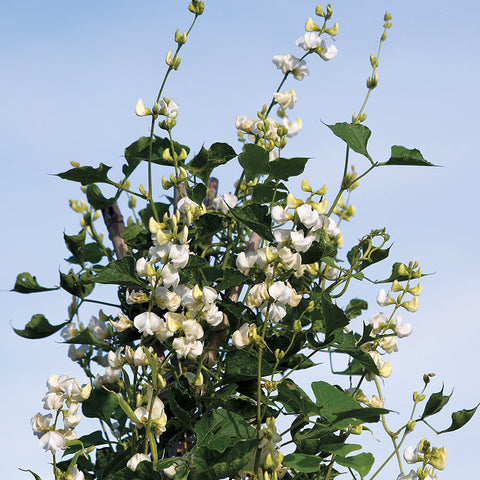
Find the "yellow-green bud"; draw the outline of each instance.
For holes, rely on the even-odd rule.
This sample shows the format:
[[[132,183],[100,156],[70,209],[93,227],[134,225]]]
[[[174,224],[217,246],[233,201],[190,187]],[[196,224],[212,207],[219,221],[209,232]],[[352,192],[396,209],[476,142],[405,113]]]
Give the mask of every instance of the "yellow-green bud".
[[[317,25],[315,24],[311,16],[310,18],[308,18],[306,22],[305,29],[308,32],[319,31],[322,29]]]
[[[285,352],[283,350],[277,349],[275,351],[275,357],[278,361],[282,361],[285,355]]]
[[[416,287],[410,288],[409,287],[408,292],[415,296],[421,295],[420,294],[422,290],[422,286],[420,282]]]
[[[157,382],[158,386],[160,389],[164,389],[166,387],[167,383],[164,377],[160,374],[158,374],[157,378]]]
[[[74,161],[70,161],[70,163],[74,168],[78,168],[80,167],[80,163]]]
[[[405,433],[409,433],[413,431],[416,424],[416,422],[412,419],[410,420],[409,420],[406,426]]]
[[[180,161],[184,161],[187,157],[187,151],[183,148],[182,147],[180,154],[178,156],[178,160]]]
[[[400,305],[408,311],[413,313],[417,311],[418,310],[419,302],[418,298],[416,295],[413,299],[407,302],[400,303],[402,304]]]
[[[199,300],[203,297],[203,292],[201,288],[200,288],[198,284],[196,284],[193,289],[192,294],[193,298],[198,301]]]
[[[303,329],[301,321],[298,319],[294,321],[293,328],[294,332],[299,333]]]
[[[422,274],[422,269],[420,268],[419,267],[418,271],[413,274],[413,278],[421,278]]]
[[[400,264],[398,268],[398,273],[403,276],[408,276],[409,274],[409,273],[405,264]]]
[[[167,53],[166,58],[166,64],[171,67],[173,67],[173,62],[172,53],[170,49]]]
[[[130,195],[128,204],[129,208],[134,209],[136,206],[136,198],[135,196],[131,196]]]
[[[170,189],[173,185],[165,176],[163,176],[162,181],[162,187],[166,190]]]
[[[356,426],[350,430],[350,433],[354,435],[359,435],[361,434],[363,430],[363,426],[361,424]]]
[[[384,21],[387,22],[391,20],[392,18],[392,17],[387,11],[384,16]]]
[[[301,189],[305,192],[312,192],[312,189],[310,185],[309,186],[308,178],[304,178],[301,184]]]
[[[370,62],[372,67],[374,67],[374,68],[378,66],[378,60],[372,53],[370,56]]]
[[[181,35],[178,29],[177,30],[175,34],[175,40],[178,45],[182,45],[185,44],[187,36],[186,32],[185,32],[182,34]]]
[[[326,16],[325,15],[321,7],[321,4],[319,4],[316,6],[315,13],[316,15],[322,17]]]
[[[171,149],[167,148],[163,151],[162,156],[162,158],[167,161],[172,162],[173,162],[173,158],[170,152],[170,150]]]
[[[139,185],[139,190],[141,194],[147,197],[148,197],[148,193],[147,192],[143,186],[144,185]]]
[[[397,280],[394,280],[392,284],[392,291],[394,292],[398,292],[403,290],[403,288]]]
[[[86,194],[86,186],[83,185],[80,187],[82,192]]]
[[[197,387],[202,387],[204,383],[204,379],[202,374],[200,371],[195,378],[193,385]]]
[[[316,194],[319,195],[323,196],[324,195],[327,193],[327,185],[325,184],[322,188],[316,191]]]
[[[333,11],[330,4],[328,4],[327,6],[327,10],[326,17],[325,17],[327,20],[332,17]]]
[[[333,37],[337,35],[339,30],[338,23],[335,23],[333,26],[325,30],[326,33]]]

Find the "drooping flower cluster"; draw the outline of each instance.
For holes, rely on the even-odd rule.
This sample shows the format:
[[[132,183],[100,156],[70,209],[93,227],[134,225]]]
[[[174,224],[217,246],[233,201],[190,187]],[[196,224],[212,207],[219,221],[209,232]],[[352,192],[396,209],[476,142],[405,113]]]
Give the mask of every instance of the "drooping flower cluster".
[[[80,403],[89,398],[91,390],[91,384],[81,386],[75,378],[71,378],[65,375],[58,376],[57,374],[52,374],[47,381],[48,392],[43,399],[44,405],[44,409],[56,412],[55,414],[49,413],[45,415],[38,413],[32,417],[31,424],[34,435],[38,437],[40,446],[47,451],[55,452],[64,448],[68,440],[76,440],[77,435],[74,429],[80,422],[81,416],[78,412]],[[57,423],[61,414],[63,421],[64,427],[59,429]],[[51,422],[55,418],[54,423]]]

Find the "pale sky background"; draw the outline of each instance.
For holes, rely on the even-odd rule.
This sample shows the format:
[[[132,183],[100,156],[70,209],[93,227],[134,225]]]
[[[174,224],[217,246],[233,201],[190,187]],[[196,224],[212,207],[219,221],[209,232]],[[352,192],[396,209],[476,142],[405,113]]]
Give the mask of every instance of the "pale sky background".
[[[477,302],[480,264],[477,245],[479,236],[478,163],[479,5],[468,1],[344,1],[333,3],[334,19],[341,26],[336,41],[339,56],[328,63],[309,56],[310,75],[300,82],[290,78],[284,88],[294,88],[299,99],[291,117],[301,116],[304,128],[288,147],[288,156],[311,156],[306,173],[315,188],[327,183],[331,200],[336,193],[343,165],[344,146],[322,123],[349,121],[362,104],[370,71],[369,55],[376,52],[386,9],[393,15],[393,25],[380,57],[379,86],[368,103],[366,124],[373,130],[368,149],[374,160],[387,160],[392,144],[419,148],[426,159],[443,168],[395,167],[373,172],[353,194],[357,215],[350,224],[343,224],[346,252],[356,239],[374,228],[386,227],[394,243],[390,259],[371,272],[375,278],[386,278],[394,261],[418,260],[424,271],[436,274],[424,278],[419,311],[404,317],[415,327],[412,336],[400,341],[400,351],[390,356],[394,371],[385,384],[386,406],[400,412],[390,414],[394,426],[410,408],[411,392],[422,387],[422,373],[437,372],[430,392],[456,389],[444,413],[430,422],[440,430],[449,426],[451,411],[474,407],[480,400],[477,368],[479,328]],[[149,122],[133,115],[138,97],[152,103],[165,70],[165,53],[174,48],[173,33],[185,30],[193,17],[186,10],[189,1],[113,1],[1,0],[0,5],[1,105],[0,132],[2,236],[0,240],[3,272],[0,282],[2,322],[2,433],[0,437],[0,478],[14,480],[34,478],[17,468],[30,468],[46,480],[52,478],[48,454],[41,450],[28,422],[42,407],[46,378],[53,373],[65,373],[85,381],[79,368],[68,359],[59,334],[44,340],[30,341],[16,336],[11,327],[22,328],[35,313],[44,313],[53,325],[65,321],[68,296],[58,292],[28,295],[9,293],[19,272],[30,271],[45,287],[58,284],[58,269],[67,270],[62,233],[78,234],[80,218],[69,209],[68,200],[82,198],[77,185],[50,175],[70,169],[69,161],[95,166],[102,162],[112,166],[112,178],[119,169],[124,148],[148,131]],[[239,152],[234,123],[236,114],[252,116],[270,99],[282,77],[270,60],[275,54],[303,54],[294,41],[303,35],[305,20],[314,13],[315,2],[303,0],[245,0],[241,2],[206,0],[206,9],[181,53],[182,66],[171,78],[164,93],[181,105],[174,137],[195,151],[215,141],[227,141]],[[437,437],[426,428],[414,432],[406,445],[415,445],[426,434],[434,445],[448,447],[447,467],[439,479],[476,478],[480,419],[478,414],[462,430]],[[353,284],[348,298],[365,298],[371,306],[363,321],[380,310],[375,303],[377,289],[363,283]],[[228,192],[240,169],[230,165],[220,173],[220,193]],[[297,381],[302,383],[329,378],[327,362]],[[391,449],[380,432],[376,435],[386,443],[368,442],[380,462]],[[377,478],[395,479],[399,471],[394,464]],[[363,158],[352,158],[360,172],[367,166]],[[93,309],[82,317],[87,324]]]

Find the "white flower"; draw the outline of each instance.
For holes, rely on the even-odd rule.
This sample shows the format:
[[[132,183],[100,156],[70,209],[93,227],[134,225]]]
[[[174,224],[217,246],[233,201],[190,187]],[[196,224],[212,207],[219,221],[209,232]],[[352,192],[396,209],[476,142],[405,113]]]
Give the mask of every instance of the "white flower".
[[[237,129],[243,131],[247,133],[251,133],[251,128],[254,124],[254,120],[252,119],[248,120],[247,116],[243,116],[237,115],[235,124]]]
[[[239,349],[241,349],[248,345],[252,340],[252,335],[255,328],[255,324],[244,323],[240,328],[233,333],[232,337],[232,341],[233,345]]]
[[[82,471],[78,469],[79,468],[75,465],[70,474],[69,479],[72,480],[83,480],[85,479],[84,475]]]
[[[370,318],[370,322],[373,326],[372,333],[376,336],[386,324],[387,322],[387,318],[385,314],[383,313],[378,313],[376,314]]]
[[[148,263],[146,259],[142,257],[143,258],[139,258],[136,263],[136,271],[138,276],[143,277],[147,276],[147,267]]]
[[[208,323],[214,327],[219,325],[223,320],[223,312],[220,311],[216,305],[211,305],[204,314],[204,317],[207,322]]]
[[[134,324],[138,331],[144,335],[154,335],[156,331],[160,329],[162,325],[162,321],[159,316],[152,312],[144,312],[134,317]]]
[[[179,307],[181,303],[181,297],[177,293],[169,291],[166,287],[157,287],[154,291],[155,302],[163,309],[167,309],[172,312],[175,312]]]
[[[187,245],[180,245],[172,244],[169,249],[169,260],[176,269],[180,269],[184,268],[187,264],[189,259],[189,249]]]
[[[51,392],[46,394],[44,398],[42,400],[44,403],[44,409],[49,410],[58,410],[62,408],[65,397],[64,395],[60,393]]]
[[[137,292],[135,291],[130,292],[127,288],[126,295],[126,303],[130,305],[136,304],[139,303],[144,303],[149,301],[149,297],[142,291]]]
[[[72,403],[69,408],[67,412],[64,415],[64,424],[66,428],[74,428],[80,423],[81,419],[81,415],[77,414],[79,404],[77,403]]]
[[[130,458],[127,463],[127,467],[131,469],[133,471],[135,471],[138,466],[141,462],[146,461],[151,462],[151,460],[146,454],[138,453],[137,453]]]
[[[126,330],[131,327],[132,327],[133,323],[126,315],[122,313],[118,313],[117,315],[118,321],[116,321],[110,320],[110,323],[117,332],[122,332]]]
[[[97,340],[102,341],[108,338],[111,333],[111,329],[109,323],[104,322],[100,320],[93,316],[92,316],[89,323],[88,328],[92,334]]]
[[[233,208],[237,205],[238,201],[237,196],[227,193],[223,195],[215,198],[212,202],[213,207],[217,210],[221,210],[223,214],[228,214],[229,210]]]
[[[410,323],[406,323],[402,325],[403,320],[403,316],[400,315],[396,317],[396,323],[394,328],[396,335],[400,338],[402,338],[410,335],[412,331],[412,327]]]
[[[302,259],[299,253],[294,253],[287,247],[282,247],[279,251],[279,257],[282,263],[286,269],[291,270],[298,270],[301,266]]]
[[[304,36],[300,38],[296,41],[296,45],[299,46],[305,50],[310,50],[314,49],[319,46],[322,41],[318,35],[313,32],[307,32]]]
[[[159,113],[166,116],[167,117],[171,118],[175,118],[178,114],[177,109],[178,111],[179,105],[173,100],[161,100],[160,103],[160,109]]]
[[[179,213],[185,214],[187,209],[185,208],[190,209],[198,207],[198,204],[186,196],[183,196],[177,203],[177,209],[181,212]]]
[[[337,49],[333,44],[329,46],[327,44],[325,39],[322,39],[321,44],[321,50],[320,55],[323,60],[327,61],[334,58],[337,54]]]
[[[322,215],[321,218],[325,232],[326,233],[331,237],[335,237],[341,233],[341,232],[340,228],[336,225],[335,221],[329,217]]]
[[[173,288],[177,287],[180,281],[180,277],[177,268],[172,264],[166,264],[161,271],[161,275],[165,288]]]
[[[387,296],[385,289],[381,289],[378,294],[376,300],[377,302],[380,306],[385,307],[395,303],[394,299],[390,297],[391,292],[390,290]]]
[[[369,351],[368,353],[372,358],[379,372],[379,376],[386,378],[390,376],[392,368],[390,362],[385,362],[381,357],[379,353],[375,351]],[[366,376],[367,380],[372,380],[375,376],[368,371]]]
[[[274,98],[277,103],[281,106],[283,110],[286,110],[287,108],[292,109],[296,103],[297,99],[295,91],[292,88],[290,91],[276,92],[274,94]]]
[[[116,369],[121,368],[124,363],[125,363],[125,359],[122,355],[122,353],[124,349],[124,347],[119,347],[115,352],[113,351],[109,351],[108,354],[108,362],[109,366]]]
[[[175,463],[173,463],[170,467],[163,469],[163,473],[168,477],[170,478],[174,478],[176,474],[176,468],[177,464]]]
[[[53,454],[58,450],[63,448],[65,446],[66,440],[64,436],[60,433],[56,431],[49,431],[44,434],[39,440],[40,447],[46,450],[50,450]]]
[[[257,284],[253,286],[247,294],[246,303],[249,308],[257,308],[269,298],[268,290],[265,283],[260,283],[262,284]]]
[[[150,115],[152,114],[151,110],[145,107],[142,99],[140,98],[137,102],[135,108],[135,112],[137,116],[145,116]]]
[[[279,154],[278,150],[274,150],[276,149],[269,151],[269,162],[271,162],[279,158]]]
[[[303,204],[296,208],[296,214],[301,223],[307,228],[315,231],[320,229],[323,223],[318,213],[314,210],[312,208],[309,204]]]
[[[273,232],[275,240],[279,246],[282,246],[286,244],[290,239],[290,234],[291,230],[289,229],[278,228]]]
[[[49,428],[52,420],[52,414],[43,415],[40,413],[38,413],[32,417],[30,421],[31,425],[33,431],[35,436],[39,437],[43,435]]]
[[[275,205],[272,209],[271,215],[274,222],[278,224],[282,224],[286,222],[292,218],[292,215],[284,210],[281,206],[277,205]]]
[[[83,358],[88,352],[90,348],[89,345],[81,345],[77,348],[72,343],[69,347],[68,351],[68,355],[71,360],[76,361],[77,361]]]
[[[174,338],[172,345],[176,352],[178,358],[187,357],[194,359],[203,353],[203,346],[201,342],[197,341],[189,341],[184,337]]]
[[[66,341],[70,340],[76,336],[80,333],[78,329],[77,329],[72,321],[68,325],[63,328],[60,334],[63,338]]]
[[[267,302],[266,302],[258,308],[265,317],[267,321],[277,322],[278,321],[285,317],[286,313],[285,307],[282,304],[272,303],[269,307]],[[268,306],[268,311],[267,309]]]
[[[412,470],[407,474],[405,474],[402,472],[398,475],[397,480],[416,480],[418,477],[415,471],[413,470]]]
[[[273,63],[278,67],[276,68],[281,69],[284,74],[291,72],[297,80],[301,80],[309,73],[306,66],[306,62],[297,58],[290,54],[285,55],[277,55],[273,57]]]
[[[144,347],[140,346],[138,346],[133,355],[133,362],[135,366],[144,366],[148,365],[148,359],[144,350]]]
[[[236,261],[236,265],[239,270],[243,272],[248,271],[255,263],[257,259],[257,254],[254,252],[241,252],[237,257]]]
[[[398,347],[397,338],[393,336],[387,336],[389,337],[384,337],[380,340],[379,345],[388,353],[392,353],[393,351],[397,352],[398,351]]]
[[[291,122],[288,121],[288,117],[285,116],[282,120],[283,125],[288,129],[287,136],[291,138],[292,137],[293,137],[299,132],[302,127],[302,122],[300,118],[297,118],[295,121]]]
[[[193,342],[202,338],[204,334],[204,332],[202,327],[196,320],[192,319],[183,321],[181,327],[183,331],[188,342]]]
[[[290,231],[290,237],[293,245],[298,252],[305,252],[309,250],[313,242],[314,238],[312,235],[308,235],[305,237],[303,230],[298,231]]]
[[[291,291],[285,283],[281,281],[276,281],[269,287],[268,291],[270,295],[273,299],[281,304],[285,305],[290,301],[291,295]]]
[[[410,464],[411,464],[423,461],[423,456],[419,453],[418,446],[414,449],[412,446],[408,446],[405,450],[403,455],[406,462]]]

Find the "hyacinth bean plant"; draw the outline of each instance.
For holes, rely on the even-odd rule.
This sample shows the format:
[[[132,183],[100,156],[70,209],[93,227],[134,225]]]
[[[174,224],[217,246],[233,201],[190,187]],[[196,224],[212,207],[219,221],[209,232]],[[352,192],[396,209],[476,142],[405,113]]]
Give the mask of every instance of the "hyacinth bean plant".
[[[58,374],[49,376],[43,409],[30,420],[41,447],[52,453],[54,479],[240,479],[332,479],[342,473],[342,478],[381,478],[383,468],[390,460],[398,463],[399,479],[432,479],[446,466],[446,449],[424,438],[414,448],[406,441],[417,425],[441,410],[450,398],[443,391],[427,394],[431,374],[423,375],[423,388],[413,395],[413,403],[398,429],[391,429],[382,389],[392,370],[390,356],[413,329],[402,317],[418,310],[422,270],[416,262],[394,263],[381,281],[369,278],[368,268],[389,257],[390,239],[384,228],[361,234],[358,243],[344,248],[341,227],[356,213],[349,195],[372,170],[392,165],[431,166],[418,150],[393,145],[389,159],[373,160],[366,149],[371,132],[364,124],[366,102],[378,83],[378,56],[391,24],[386,13],[377,55],[371,55],[366,100],[351,121],[325,126],[344,142],[346,153],[340,188],[332,193],[303,179],[299,194],[290,193],[285,181],[303,174],[308,157],[283,158],[284,146],[303,126],[287,115],[298,99],[289,84],[308,76],[307,61],[332,61],[338,52],[333,42],[338,31],[331,6],[317,6],[305,26],[306,32],[296,43],[303,56],[275,55],[272,62],[281,72],[278,88],[254,117],[239,115],[235,121],[240,147],[220,142],[190,149],[174,133],[181,116],[178,103],[169,97],[167,80],[181,66],[179,53],[204,10],[204,1],[194,0],[187,5],[193,19],[186,33],[175,32],[176,49],[166,54],[166,72],[156,99],[147,106],[139,99],[134,112],[150,125],[150,134],[126,147],[121,179],[110,179],[108,165],[73,167],[57,176],[80,184],[86,200],[71,201],[71,208],[81,216],[81,231],[64,237],[72,269],[60,273],[59,287],[42,287],[29,272],[18,275],[13,291],[25,294],[61,288],[73,296],[65,323],[53,325],[39,313],[18,334],[27,338],[43,338],[58,332],[69,346],[68,356],[83,369],[87,381],[83,386],[74,378]],[[309,369],[330,357],[347,359],[335,386],[319,378],[311,384],[313,399],[294,382],[295,372]],[[363,321],[359,332],[350,323],[363,315],[367,301],[349,296],[349,286],[355,282],[382,283],[376,301],[382,311]],[[362,435],[378,423],[392,441],[384,446],[376,468],[372,453],[361,451]],[[235,161],[242,167],[241,176],[230,190],[220,194],[214,168]],[[456,430],[468,421],[476,409],[453,412],[451,425],[438,433]],[[99,429],[79,438],[75,429],[83,416],[99,420]],[[103,308],[85,324],[80,318],[82,305],[96,303]],[[146,171],[146,186],[131,186],[129,178],[136,169]],[[102,284],[118,286],[118,300],[102,297]],[[127,199],[131,215],[125,223],[117,201]],[[100,188],[103,183],[115,187],[116,195],[106,199]],[[162,187],[152,181],[155,168],[163,178]],[[352,154],[358,154],[358,170],[351,165]],[[101,233],[101,214],[110,239]],[[157,202],[166,191],[169,202]]]

